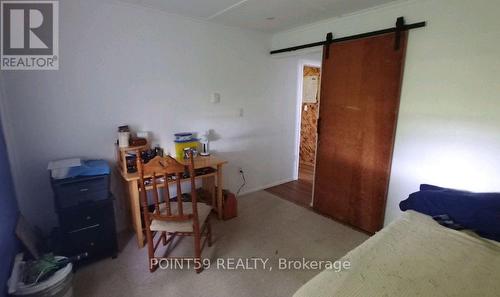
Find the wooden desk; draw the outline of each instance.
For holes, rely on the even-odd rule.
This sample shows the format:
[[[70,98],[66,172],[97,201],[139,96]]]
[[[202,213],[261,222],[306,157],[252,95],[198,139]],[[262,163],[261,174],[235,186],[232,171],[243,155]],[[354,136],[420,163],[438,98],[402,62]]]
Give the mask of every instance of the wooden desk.
[[[227,162],[211,155],[206,157],[198,156],[194,158],[195,169],[210,167],[216,169],[216,171],[208,174],[196,176],[197,179],[202,179],[202,187],[210,193],[212,198],[212,205],[217,214],[219,219],[222,219],[223,199],[222,191],[223,185],[222,168]],[[128,173],[119,167],[120,173],[123,179],[127,184],[127,190],[129,198],[130,208],[133,228],[136,234],[138,246],[141,248],[144,247],[144,236],[141,218],[141,211],[139,191],[139,178],[138,173]],[[180,163],[187,166],[189,161],[182,159],[175,159]],[[215,185],[217,185],[217,193],[215,193]],[[188,179],[183,179],[187,181]]]

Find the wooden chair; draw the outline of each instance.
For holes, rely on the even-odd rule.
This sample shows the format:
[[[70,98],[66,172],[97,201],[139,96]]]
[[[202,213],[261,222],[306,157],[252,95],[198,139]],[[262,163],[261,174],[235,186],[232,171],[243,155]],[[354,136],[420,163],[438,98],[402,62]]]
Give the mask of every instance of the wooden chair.
[[[159,259],[170,258],[168,254],[158,258],[155,254],[161,242],[165,246],[171,243],[176,236],[194,236],[194,257],[178,257],[174,259],[191,259],[197,265],[196,270],[197,274],[202,271],[201,262],[201,254],[206,242],[211,247],[211,228],[209,219],[211,211],[211,207],[203,203],[197,203],[197,196],[195,182],[194,160],[191,152],[189,170],[191,186],[191,202],[183,202],[181,187],[181,181],[185,167],[170,156],[164,157],[155,157],[144,165],[138,151],[137,156],[141,203],[144,220],[150,269],[153,273],[158,267]],[[169,190],[169,183],[177,186],[177,202],[171,201]],[[152,194],[153,205],[148,204],[148,193]],[[162,196],[158,190],[163,187]],[[175,176],[175,181],[171,179]]]

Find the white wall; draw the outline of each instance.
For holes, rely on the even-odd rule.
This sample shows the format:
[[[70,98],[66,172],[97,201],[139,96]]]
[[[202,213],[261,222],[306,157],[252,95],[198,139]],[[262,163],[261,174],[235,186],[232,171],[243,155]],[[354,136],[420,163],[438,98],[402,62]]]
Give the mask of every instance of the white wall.
[[[429,183],[477,191],[500,191],[500,76],[500,19],[498,15],[500,4],[498,0],[469,1],[465,0],[422,0],[386,6],[341,18],[328,20],[275,35],[272,42],[275,49],[324,39],[327,32],[333,32],[335,38],[394,26],[397,17],[404,16],[408,22],[429,21],[426,28],[411,31],[409,40],[391,178],[386,213],[386,224],[399,215],[398,203],[417,189],[420,183]]]
[[[145,8],[122,4],[113,0],[68,1],[60,2],[60,49],[61,67],[60,71],[0,72],[5,91],[1,111],[20,208],[30,221],[46,230],[56,223],[46,165],[49,160],[74,156],[113,159],[116,126],[127,123],[138,129],[153,131],[162,146],[171,149],[173,132],[214,130],[222,137],[211,146],[231,162],[225,173],[225,186],[235,191],[240,183],[238,167],[245,169],[248,183],[245,192],[292,179],[294,170],[297,67],[300,60],[320,60],[318,52],[275,56],[268,56],[270,35],[204,23]],[[272,47],[278,48],[320,40],[331,31],[338,37],[392,26],[397,16],[405,16],[408,22],[428,20],[428,27],[410,32],[410,36],[386,218],[386,223],[398,215],[397,203],[424,182],[479,191],[499,191],[500,139],[500,85],[497,81],[500,73],[500,21],[497,17],[498,1],[428,0],[387,6],[360,14],[326,21],[273,36]],[[221,92],[221,105],[209,104],[212,92]],[[244,109],[244,117],[238,117],[240,107]]]
[[[291,178],[293,171],[296,70],[297,57],[274,59],[269,56],[270,35],[204,23],[145,8],[109,1],[92,0],[82,1],[72,0],[60,2],[60,71],[1,72],[7,98],[3,104],[2,111],[20,209],[31,222],[47,230],[56,223],[48,174],[46,167],[49,160],[76,156],[114,160],[114,143],[118,125],[128,124],[139,130],[152,131],[161,144],[172,152],[173,133],[181,131],[203,131],[213,128],[221,139],[212,143],[212,148],[229,161],[224,178],[225,186],[235,191],[241,183],[238,167],[245,169],[248,184],[244,191],[256,190]],[[220,105],[209,103],[212,92],[219,92],[223,98]],[[124,210],[122,197],[118,197],[119,210]],[[239,108],[244,109],[244,117],[239,117]]]

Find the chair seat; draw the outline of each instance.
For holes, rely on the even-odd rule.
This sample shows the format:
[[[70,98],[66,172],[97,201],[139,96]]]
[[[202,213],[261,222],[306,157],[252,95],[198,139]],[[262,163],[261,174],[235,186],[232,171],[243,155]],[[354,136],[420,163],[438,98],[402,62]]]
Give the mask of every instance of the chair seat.
[[[150,227],[150,231],[164,231],[173,233],[174,232],[193,232],[193,220],[179,221],[168,221],[152,220]],[[205,222],[207,218],[210,214],[212,208],[204,203],[197,203],[198,214],[198,218],[200,222],[200,226]],[[183,214],[192,214],[192,202],[183,202]],[[171,202],[171,210],[172,214],[177,214],[177,202]],[[159,211],[163,214],[166,214],[166,208],[164,203],[162,203]]]

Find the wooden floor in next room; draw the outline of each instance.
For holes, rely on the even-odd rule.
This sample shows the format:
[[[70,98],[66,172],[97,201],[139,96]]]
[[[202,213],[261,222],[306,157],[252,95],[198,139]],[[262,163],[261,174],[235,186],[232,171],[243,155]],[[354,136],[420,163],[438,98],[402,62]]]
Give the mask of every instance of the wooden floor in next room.
[[[296,204],[307,208],[311,208],[311,203],[313,184],[314,166],[312,165],[301,163],[299,166],[299,176],[297,180],[289,182],[276,186],[266,189],[266,191],[275,195],[283,199],[287,200]]]

